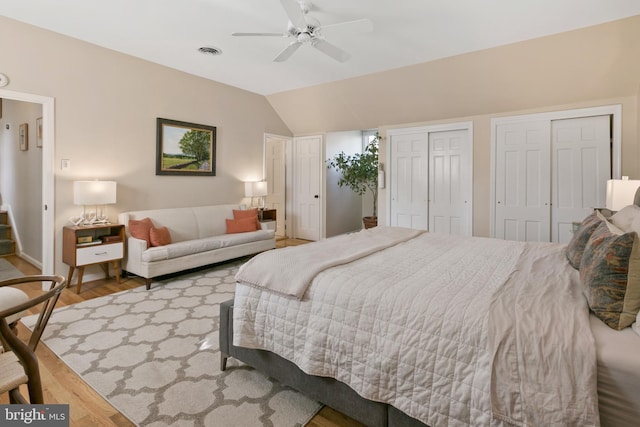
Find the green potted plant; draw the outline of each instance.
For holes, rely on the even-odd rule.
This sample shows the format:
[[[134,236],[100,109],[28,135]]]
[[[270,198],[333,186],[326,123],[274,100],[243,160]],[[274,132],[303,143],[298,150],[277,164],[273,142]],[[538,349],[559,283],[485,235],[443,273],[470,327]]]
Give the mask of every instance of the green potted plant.
[[[373,207],[372,216],[367,216],[363,217],[365,228],[375,227],[377,223],[378,176],[378,153],[380,136],[377,132],[375,137],[371,142],[367,144],[363,152],[352,155],[347,155],[343,151],[332,158],[327,160],[327,167],[335,169],[342,175],[337,182],[340,187],[347,186],[359,195],[363,195],[370,191],[373,197]]]

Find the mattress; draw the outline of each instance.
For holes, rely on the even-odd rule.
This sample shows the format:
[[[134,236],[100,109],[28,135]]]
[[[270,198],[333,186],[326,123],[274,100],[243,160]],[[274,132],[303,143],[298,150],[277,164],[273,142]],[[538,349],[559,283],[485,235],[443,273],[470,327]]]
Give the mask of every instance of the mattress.
[[[639,425],[640,421],[640,336],[633,331],[631,327],[618,331],[611,329],[591,313],[590,320],[591,328],[595,339],[598,368],[597,378],[598,386],[598,396],[601,426],[606,427],[634,427]]]

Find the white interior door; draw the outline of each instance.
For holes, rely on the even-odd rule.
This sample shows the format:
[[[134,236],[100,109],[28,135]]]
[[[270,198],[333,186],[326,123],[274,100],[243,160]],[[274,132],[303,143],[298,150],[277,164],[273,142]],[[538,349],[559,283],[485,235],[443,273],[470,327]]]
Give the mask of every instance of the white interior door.
[[[429,132],[429,200],[428,207],[429,223],[428,227],[429,231],[472,236],[471,212],[472,190],[472,179],[471,172],[472,156],[468,130]]]
[[[390,140],[391,167],[390,188],[391,193],[390,204],[390,225],[419,229],[427,229],[428,225],[428,136],[427,132],[422,131],[414,133],[391,135]]]
[[[322,222],[321,205],[322,190],[321,179],[324,170],[322,136],[310,136],[306,137],[296,137],[293,141],[294,159],[293,208],[294,238],[316,241],[321,238],[321,226]]]
[[[605,207],[606,181],[611,178],[611,145],[610,116],[605,115],[552,121],[551,127],[552,151],[552,181],[551,238],[553,242],[568,243],[572,236],[572,223],[581,221],[596,207]]]
[[[286,204],[286,150],[287,138],[270,135],[265,135],[265,178],[267,182],[269,194],[266,197],[266,206],[276,210],[276,236],[286,236],[285,222],[286,214],[285,210]]]
[[[550,241],[550,205],[551,201],[550,164],[550,120],[538,120],[497,125],[496,134],[495,194],[495,237],[505,239],[523,241]]]

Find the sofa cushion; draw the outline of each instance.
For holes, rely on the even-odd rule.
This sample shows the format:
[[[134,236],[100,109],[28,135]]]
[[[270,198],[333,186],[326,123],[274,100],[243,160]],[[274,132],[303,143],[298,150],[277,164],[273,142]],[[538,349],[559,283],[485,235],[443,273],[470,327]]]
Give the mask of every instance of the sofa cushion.
[[[226,247],[248,243],[273,238],[275,234],[275,230],[256,230],[258,231],[251,232],[232,234],[228,234],[220,236],[217,236],[217,238],[221,244],[221,247]]]
[[[235,234],[228,234],[190,241],[173,243],[163,246],[152,247],[146,250],[142,254],[142,261],[149,262],[176,258],[206,251],[260,241],[273,238],[276,233],[272,230],[256,230],[258,231]]]
[[[171,238],[170,233],[167,227],[158,227],[160,228],[150,227],[150,239],[151,245],[155,247],[158,246],[164,246],[171,243]]]
[[[226,234],[242,233],[256,231],[258,228],[257,219],[250,217],[245,218],[237,219],[226,219]]]
[[[153,226],[153,222],[147,217],[140,220],[130,219],[128,222],[128,226],[130,234],[135,238],[146,241],[147,243],[147,248],[151,247],[150,234],[150,230]]]
[[[142,260],[146,262],[151,262],[160,260],[176,258],[202,252],[218,249],[221,247],[221,243],[217,237],[212,237],[208,238],[173,243],[163,246],[151,247],[142,253]]]
[[[232,205],[217,205],[196,207],[192,208],[198,229],[198,236],[194,238],[204,238],[226,234],[226,226],[225,219],[233,219],[233,209],[239,209],[239,205]],[[173,231],[173,228],[169,227]]]

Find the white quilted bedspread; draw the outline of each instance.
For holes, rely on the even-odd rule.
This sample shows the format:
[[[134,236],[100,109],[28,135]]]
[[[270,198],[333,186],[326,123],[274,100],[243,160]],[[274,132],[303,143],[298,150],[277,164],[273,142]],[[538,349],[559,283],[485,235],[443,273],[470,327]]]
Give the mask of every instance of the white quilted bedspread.
[[[598,425],[594,372],[587,372],[582,391],[571,385],[566,389],[563,379],[586,372],[571,372],[558,378],[551,368],[534,371],[535,379],[528,378],[528,368],[505,356],[503,367],[499,359],[502,352],[511,353],[520,343],[506,338],[522,323],[512,320],[513,315],[489,316],[502,292],[517,290],[519,303],[530,300],[532,307],[538,297],[534,289],[524,292],[516,286],[504,286],[518,269],[520,257],[525,249],[525,243],[478,238],[463,238],[428,233],[350,263],[325,270],[316,276],[302,300],[241,284],[237,284],[234,308],[234,345],[269,350],[293,362],[308,374],[333,377],[344,382],[366,398],[388,403],[431,426],[502,425],[506,422],[522,425],[541,420],[562,420],[555,425]],[[550,382],[545,408],[527,407],[529,401],[518,396],[518,382],[508,390],[494,388],[514,380],[523,381]],[[549,295],[547,286],[542,297],[554,299],[557,305],[565,300],[583,298],[579,294],[560,291],[561,295]],[[586,355],[567,355],[586,358],[579,369],[595,368],[595,356],[586,351]],[[567,399],[583,411],[573,411],[565,418],[565,393],[575,393]],[[566,316],[577,317],[571,305],[581,312],[585,308],[574,301],[567,301]],[[557,329],[547,333],[562,334],[560,341],[576,331],[558,324]],[[551,412],[557,415],[548,419],[534,411]],[[535,335],[519,330],[518,340]],[[535,313],[526,325],[536,324]],[[572,350],[565,348],[554,350],[561,353]],[[491,325],[494,321],[514,324]],[[551,398],[557,391],[563,398]],[[492,411],[499,411],[499,418],[492,416]],[[552,314],[538,310],[544,317]],[[505,404],[504,396],[511,397]]]

